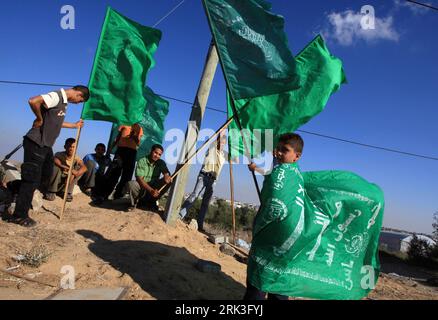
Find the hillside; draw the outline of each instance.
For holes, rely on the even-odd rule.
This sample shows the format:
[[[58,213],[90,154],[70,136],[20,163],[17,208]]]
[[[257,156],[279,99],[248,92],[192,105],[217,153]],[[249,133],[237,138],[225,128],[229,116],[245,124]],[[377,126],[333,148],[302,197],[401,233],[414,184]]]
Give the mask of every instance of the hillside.
[[[76,288],[128,287],[125,299],[242,299],[245,289],[246,265],[220,252],[219,246],[209,242],[206,235],[190,229],[185,223],[178,221],[176,227],[167,226],[158,214],[137,209],[133,212],[124,212],[124,200],[119,200],[112,209],[99,208],[90,206],[88,197],[81,194],[75,196],[74,202],[69,205],[61,222],[56,215],[60,213],[61,202],[59,198],[54,202],[44,202],[44,208],[31,216],[40,223],[35,228],[29,229],[0,221],[0,269],[5,269],[20,265],[14,272],[54,286],[52,287],[19,279],[0,272],[0,299],[44,299],[58,290],[61,277],[61,268],[66,265],[74,266],[76,274]],[[369,299],[438,299],[438,289],[408,279],[382,273],[376,289],[370,294]],[[37,268],[24,266],[11,258],[42,245],[50,254],[47,261]],[[199,272],[195,265],[198,259],[209,260],[221,264],[221,272],[217,274]]]

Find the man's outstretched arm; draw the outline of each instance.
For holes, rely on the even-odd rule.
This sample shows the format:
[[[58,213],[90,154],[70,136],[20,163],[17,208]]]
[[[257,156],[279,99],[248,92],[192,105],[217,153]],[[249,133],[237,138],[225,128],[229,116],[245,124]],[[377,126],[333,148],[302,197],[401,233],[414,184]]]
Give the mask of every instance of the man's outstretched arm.
[[[73,129],[78,128],[82,128],[84,124],[83,120],[82,119],[76,122],[77,123],[63,122],[62,127],[63,128],[68,128]]]

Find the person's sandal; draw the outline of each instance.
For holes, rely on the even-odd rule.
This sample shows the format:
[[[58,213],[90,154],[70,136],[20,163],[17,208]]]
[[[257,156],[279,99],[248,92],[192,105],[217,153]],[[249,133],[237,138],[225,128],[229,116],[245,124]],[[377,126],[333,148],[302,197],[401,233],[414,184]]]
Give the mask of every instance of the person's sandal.
[[[27,228],[33,227],[37,224],[36,221],[35,221],[29,217],[24,218],[18,217],[11,217],[8,221],[8,222],[17,224],[24,227],[29,227]]]
[[[73,197],[72,194],[68,194],[67,193],[66,202],[72,202],[73,201]]]

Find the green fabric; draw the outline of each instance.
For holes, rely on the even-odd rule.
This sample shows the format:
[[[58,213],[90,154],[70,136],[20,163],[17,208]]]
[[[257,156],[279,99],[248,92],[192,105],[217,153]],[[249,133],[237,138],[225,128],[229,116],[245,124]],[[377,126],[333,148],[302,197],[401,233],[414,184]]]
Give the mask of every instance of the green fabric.
[[[296,73],[293,56],[288,47],[288,42],[284,30],[284,17],[270,13],[271,4],[263,0],[203,0],[212,33],[216,43],[219,55],[228,85],[235,99],[239,99],[272,94],[295,89],[299,87],[299,79]]]
[[[377,282],[380,268],[378,257],[378,241],[383,218],[384,204],[383,191],[376,185],[368,182],[354,173],[341,171],[326,171],[301,173],[297,164],[282,164],[274,168],[270,176],[266,176],[261,194],[261,206],[255,220],[252,245],[248,262],[248,278],[251,284],[263,291],[290,296],[323,299],[359,299],[366,296]]]
[[[155,144],[162,144],[164,136],[164,123],[169,111],[169,102],[153,92],[149,87],[145,87],[143,91],[143,95],[146,101],[146,106],[143,112],[143,116],[139,123],[143,130],[143,135],[140,141],[140,145],[137,151],[137,160],[149,155],[152,147]],[[113,124],[110,139],[110,141],[114,141],[119,132],[118,130],[119,126],[117,124]],[[115,152],[117,148],[113,148],[113,152]]]
[[[276,145],[279,135],[288,132],[293,132],[323,110],[330,96],[339,89],[346,80],[341,60],[330,54],[321,36],[317,36],[296,58],[297,70],[302,80],[302,87],[297,90],[250,99],[235,100],[235,103],[246,139],[252,158],[257,156],[265,151],[272,151],[272,147]],[[234,120],[229,127],[229,143],[231,158],[234,158],[244,153],[244,150],[237,124]],[[272,134],[274,144],[265,146],[266,142],[270,140],[268,135]],[[229,117],[233,114],[229,98],[228,101],[228,109]],[[264,129],[272,129],[271,133],[267,133]]]
[[[142,93],[148,70],[154,66],[155,62],[153,57],[161,38],[161,31],[156,29],[143,26],[123,16],[111,8],[108,8],[92,71],[89,87],[91,95],[89,100],[83,106],[82,119],[109,121],[121,125],[131,125],[141,120],[146,103]]]
[[[169,171],[165,162],[161,159],[153,163],[150,162],[148,157],[143,157],[137,162],[137,166],[136,170],[135,175],[143,178],[145,182],[149,182],[153,180],[159,179],[161,173],[169,173]]]

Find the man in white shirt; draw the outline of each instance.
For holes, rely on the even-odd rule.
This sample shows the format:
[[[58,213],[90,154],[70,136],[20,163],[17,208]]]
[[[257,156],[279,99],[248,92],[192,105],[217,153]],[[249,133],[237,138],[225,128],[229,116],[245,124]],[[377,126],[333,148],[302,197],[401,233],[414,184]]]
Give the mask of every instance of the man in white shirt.
[[[10,216],[3,216],[4,220],[26,227],[33,227],[37,223],[27,215],[31,207],[34,191],[47,181],[51,176],[53,169],[54,160],[52,148],[60,132],[61,128],[79,128],[83,126],[83,120],[73,123],[64,122],[68,103],[78,104],[88,100],[90,95],[88,87],[79,85],[66,90],[63,89],[29,99],[29,104],[36,117],[30,130],[24,137],[23,143],[24,151],[24,159],[21,169],[22,180],[14,214]]]
[[[183,204],[179,213],[180,218],[184,219],[188,211],[193,205],[195,201],[199,196],[203,189],[205,189],[200,209],[197,220],[198,224],[198,231],[204,232],[203,224],[213,193],[213,189],[222,169],[224,163],[226,159],[223,148],[226,142],[225,136],[221,135],[216,142],[212,144],[206,155],[202,169],[199,173],[195,187],[192,193]]]

